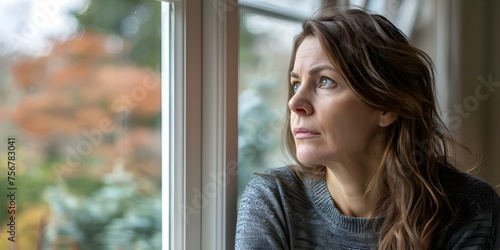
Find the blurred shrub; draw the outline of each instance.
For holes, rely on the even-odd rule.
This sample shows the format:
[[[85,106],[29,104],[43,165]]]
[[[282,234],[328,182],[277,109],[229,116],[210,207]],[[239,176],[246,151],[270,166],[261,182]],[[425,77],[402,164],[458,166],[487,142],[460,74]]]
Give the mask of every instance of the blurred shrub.
[[[45,197],[51,208],[51,217],[44,231],[44,238],[43,249],[73,249],[112,250],[119,249],[124,250],[161,249],[161,200],[158,194],[146,194],[139,191],[137,182],[132,174],[121,170],[117,170],[103,178],[103,184],[102,188],[89,195],[82,197],[69,193],[61,186],[47,189]]]

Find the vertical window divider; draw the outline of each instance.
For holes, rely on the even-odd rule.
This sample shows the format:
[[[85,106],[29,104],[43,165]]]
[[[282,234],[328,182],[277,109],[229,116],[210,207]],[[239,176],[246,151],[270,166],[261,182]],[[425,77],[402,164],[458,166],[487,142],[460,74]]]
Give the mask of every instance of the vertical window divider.
[[[170,217],[171,211],[170,204],[170,177],[171,175],[169,166],[172,166],[171,157],[173,151],[172,142],[170,138],[172,118],[170,120],[171,108],[172,106],[170,102],[171,90],[170,92],[171,86],[174,81],[173,66],[172,61],[173,63],[173,41],[174,36],[172,33],[174,25],[173,18],[173,8],[172,3],[162,2],[161,4],[162,22],[161,20],[162,30],[161,38],[162,40],[162,56],[161,60],[162,94],[162,120],[161,124],[162,138],[162,163],[161,167],[162,179],[162,241],[163,249],[168,249],[170,246]]]
[[[177,0],[170,3],[173,7],[172,32],[173,33],[171,54],[173,67],[169,89],[167,95],[163,92],[163,105],[168,102],[170,115],[162,120],[163,123],[169,122],[169,141],[162,141],[169,144],[169,152],[162,151],[169,154],[170,160],[163,163],[163,171],[169,171],[168,189],[169,225],[169,235],[164,234],[163,238],[168,237],[168,244],[163,244],[163,249],[201,249],[201,208],[196,206],[198,202],[195,190],[201,190],[201,105],[201,80],[202,64],[200,58],[202,58],[201,15],[202,0]]]
[[[236,223],[237,177],[237,147],[238,130],[237,126],[238,86],[238,2],[233,0],[216,0],[214,1],[203,1],[203,78],[202,143],[202,187],[200,195],[202,201],[201,205],[202,223],[202,249],[232,249],[234,245],[234,239]]]
[[[174,35],[171,41],[170,57],[173,68],[170,73],[170,86],[164,87],[163,96],[163,108],[168,108],[169,116],[164,118],[162,122],[168,124],[169,136],[164,136],[164,144],[169,144],[162,151],[169,154],[170,159],[163,163],[164,176],[168,177],[168,186],[163,189],[168,209],[168,219],[162,224],[169,229],[163,233],[168,238],[163,249],[233,249],[236,222],[237,176],[237,136],[238,56],[238,8],[237,1],[227,0],[204,1],[200,0],[190,0],[170,2],[174,8],[171,28]]]
[[[183,180],[185,181],[183,190],[184,202],[182,207],[184,219],[185,233],[183,240],[186,250],[195,249],[201,249],[201,228],[202,208],[199,207],[200,202],[197,191],[202,191],[201,181],[202,175],[201,155],[202,149],[202,99],[202,63],[200,59],[202,58],[202,0],[184,0],[184,7],[183,18],[185,25],[183,36],[184,40],[184,72],[185,82],[176,84],[182,84],[182,88],[184,92],[183,106],[185,105],[183,121],[183,125],[185,130],[183,135],[185,142],[183,156],[185,163],[183,166],[184,172]],[[174,165],[173,168],[180,169],[180,165]]]

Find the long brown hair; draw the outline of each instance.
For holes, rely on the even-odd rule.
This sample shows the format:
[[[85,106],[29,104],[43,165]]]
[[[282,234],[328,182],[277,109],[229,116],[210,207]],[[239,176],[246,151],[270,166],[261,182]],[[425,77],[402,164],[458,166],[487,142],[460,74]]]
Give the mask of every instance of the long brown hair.
[[[389,21],[381,15],[371,14],[364,10],[354,9],[343,11],[327,8],[311,19],[304,22],[302,31],[295,39],[289,69],[289,73],[293,69],[296,51],[306,37],[315,37],[319,39],[322,48],[354,93],[368,105],[379,110],[393,112],[397,117],[396,121],[387,128],[385,135],[385,147],[379,168],[368,184],[368,189],[377,188],[382,195],[372,217],[385,217],[380,229],[379,248],[384,249],[430,249],[440,233],[450,224],[450,216],[453,212],[440,181],[443,170],[448,169],[455,170],[449,156],[449,149],[453,144],[450,134],[438,114],[434,86],[434,65],[427,54],[409,44],[407,37]],[[325,166],[305,166],[299,163],[295,153],[295,144],[290,128],[290,110],[288,110],[285,128],[285,141],[287,153],[292,156],[298,166],[291,166],[297,174],[319,177],[325,174]],[[293,90],[289,87],[289,99]]]

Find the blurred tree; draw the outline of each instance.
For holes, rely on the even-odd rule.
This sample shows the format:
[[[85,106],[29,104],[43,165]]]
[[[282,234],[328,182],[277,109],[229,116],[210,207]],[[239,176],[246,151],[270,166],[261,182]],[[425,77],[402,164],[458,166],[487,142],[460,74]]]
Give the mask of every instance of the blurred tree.
[[[141,65],[146,65],[154,69],[160,69],[161,55],[160,51],[161,47],[161,10],[160,5],[157,1],[151,0],[91,0],[88,9],[82,14],[76,14],[82,28],[86,30],[93,30],[107,34],[113,34],[128,41],[132,44],[132,48],[129,54],[131,60]]]

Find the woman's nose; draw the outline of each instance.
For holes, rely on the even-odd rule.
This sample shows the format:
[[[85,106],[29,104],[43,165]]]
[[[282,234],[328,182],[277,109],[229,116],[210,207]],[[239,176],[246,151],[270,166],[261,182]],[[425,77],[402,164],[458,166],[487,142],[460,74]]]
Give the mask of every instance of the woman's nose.
[[[297,92],[291,97],[288,103],[289,108],[290,110],[298,115],[310,115],[312,114],[314,110],[312,104],[311,106],[310,98],[309,94],[305,88],[299,88]]]

